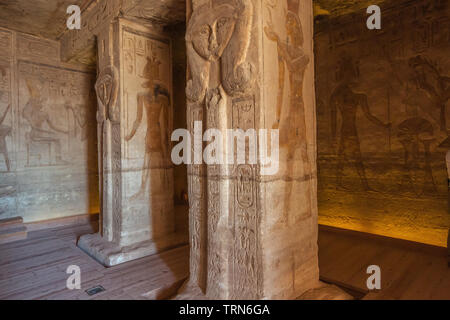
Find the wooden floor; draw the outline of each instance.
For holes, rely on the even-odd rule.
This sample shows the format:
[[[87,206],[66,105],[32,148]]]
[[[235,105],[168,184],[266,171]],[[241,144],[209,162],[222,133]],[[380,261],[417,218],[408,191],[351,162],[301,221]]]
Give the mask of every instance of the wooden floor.
[[[323,281],[331,282],[364,294],[363,299],[375,300],[380,299],[421,299],[425,300],[432,299],[450,299],[450,269],[448,265],[446,248],[433,247],[404,241],[325,227],[320,227],[319,232],[319,262],[320,274]],[[366,281],[369,276],[366,272],[369,265],[378,265],[381,270],[381,290],[377,292],[368,292]]]
[[[97,226],[90,224],[29,232],[26,240],[0,245],[0,299],[145,299],[166,298],[177,288],[188,275],[188,247],[182,247],[164,253],[159,256],[148,257],[111,268],[105,268],[92,259],[75,246],[76,240],[80,235],[93,232]],[[403,242],[380,238],[349,232],[332,230],[321,228],[319,234],[319,261],[322,280],[334,283],[365,295],[364,299],[450,299],[450,270],[447,265],[445,249],[431,249],[420,246],[412,246]],[[367,265],[380,265],[382,274],[382,288],[380,292],[368,292],[366,286],[367,275],[366,271]],[[69,276],[66,272],[69,265],[78,265],[81,269],[82,290],[67,290],[66,281]],[[98,285],[102,286],[107,290],[89,297],[85,290]]]
[[[173,290],[172,286],[181,285],[183,280],[188,277],[188,247],[186,246],[169,251],[160,255],[141,259],[111,268],[105,268],[88,256],[76,246],[76,240],[80,235],[94,232],[95,226],[85,225],[30,232],[27,240],[0,245],[0,299],[145,299],[166,298]],[[81,273],[82,290],[68,290],[65,285],[69,275],[65,272],[70,265],[76,265],[80,267]],[[104,286],[106,291],[90,296],[84,291],[98,285]]]

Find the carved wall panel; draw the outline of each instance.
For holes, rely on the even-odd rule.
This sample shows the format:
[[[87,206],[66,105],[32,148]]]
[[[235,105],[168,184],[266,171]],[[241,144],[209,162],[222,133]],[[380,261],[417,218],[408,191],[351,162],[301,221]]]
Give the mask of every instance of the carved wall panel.
[[[83,17],[80,30],[71,30],[63,35],[61,39],[62,56],[64,61],[70,60],[74,58],[87,48],[91,48],[94,49],[95,45],[95,37],[105,25],[118,15],[121,5],[121,1],[117,0],[103,0],[92,2],[82,13]]]
[[[50,219],[62,216],[91,213],[98,211],[98,201],[96,193],[89,192],[97,189],[96,174],[95,140],[88,140],[95,132],[95,95],[92,91],[93,77],[89,72],[78,71],[78,67],[62,66],[58,58],[60,46],[56,43],[1,29],[0,34],[0,187],[0,210],[2,217],[23,216],[25,222]]]
[[[17,49],[18,59],[23,59],[28,60],[39,61],[56,64],[60,62],[60,48],[59,43],[55,41],[47,40],[42,39],[26,35],[18,34],[17,41]]]
[[[264,177],[260,189],[265,198],[264,215],[260,217],[262,258],[263,290],[265,297],[280,299],[288,299],[293,298],[317,284],[318,272],[317,247],[313,244],[317,242],[316,217],[317,213],[316,194],[316,168],[315,161],[316,143],[315,134],[316,130],[312,30],[312,13],[311,2],[294,0],[276,1],[262,1],[263,11],[264,83],[264,126],[269,129],[277,129],[279,134],[279,151],[280,163],[278,172],[274,175]],[[354,30],[349,30],[349,38],[355,37]],[[243,203],[250,202],[248,197],[241,199]]]
[[[19,123],[20,127],[19,144],[23,147],[20,151],[26,153],[26,159],[19,160],[19,167],[26,168],[53,166],[66,166],[72,163],[83,164],[86,156],[83,151],[86,147],[86,136],[87,125],[92,125],[92,116],[89,120],[88,108],[92,107],[94,100],[92,96],[92,75],[52,67],[48,67],[33,63],[21,61],[18,65],[19,89]]]
[[[16,198],[17,182],[15,172],[15,156],[14,131],[13,133],[14,122],[13,111],[15,107],[13,96],[13,88],[12,59],[13,61],[12,33],[5,30],[0,30],[0,219],[4,219],[13,216],[17,209]]]
[[[449,114],[450,63],[447,53],[450,48],[449,5],[447,1],[417,1],[413,3],[403,1],[392,3],[384,8],[383,27],[381,32],[370,32],[362,24],[356,42],[344,32],[349,16],[332,20],[333,29],[324,28],[316,34],[318,118],[320,181],[319,203],[321,210],[320,222],[347,228],[440,245],[446,244],[449,221],[447,217],[447,192],[445,154],[449,146]],[[342,34],[346,46],[341,46],[332,34]],[[363,203],[372,203],[370,211]],[[325,199],[341,199],[339,204],[334,201]]]
[[[0,30],[0,46],[2,49],[0,53],[0,57],[9,61],[12,59],[13,52],[13,48],[12,37],[13,37],[12,32],[5,30]]]
[[[144,28],[136,28],[124,21],[121,30],[122,48],[121,48],[123,60],[121,72],[122,89],[124,112],[123,118],[125,167],[131,170],[124,177],[124,191],[128,201],[128,207],[136,213],[134,218],[128,220],[130,228],[135,224],[137,229],[144,227],[136,225],[149,217],[147,236],[154,238],[174,232],[173,193],[173,167],[170,159],[171,145],[170,137],[173,130],[173,111],[171,45],[169,39],[160,34],[153,33],[149,30],[141,30]]]
[[[232,293],[232,298],[238,298],[243,296],[252,299],[258,298],[258,268],[261,268],[257,257],[258,241],[258,209],[256,199],[257,192],[256,187],[256,166],[248,164],[240,164],[234,166],[233,213],[233,223],[234,245],[231,256],[233,274],[231,275]],[[255,100],[253,96],[245,96],[232,99],[233,118],[232,116],[233,129],[239,129],[246,130],[255,128]]]

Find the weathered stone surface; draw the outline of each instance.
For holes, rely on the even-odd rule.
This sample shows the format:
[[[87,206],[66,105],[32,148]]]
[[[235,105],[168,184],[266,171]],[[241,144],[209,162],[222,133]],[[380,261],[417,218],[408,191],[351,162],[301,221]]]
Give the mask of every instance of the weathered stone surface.
[[[96,172],[95,139],[90,139],[95,131],[95,94],[93,90],[94,75],[82,67],[61,62],[59,58],[60,48],[59,42],[39,38],[0,28],[0,219],[21,215],[25,222],[30,222],[67,216],[98,212],[98,193],[92,191],[97,189]]]
[[[449,148],[450,114],[448,108],[450,95],[449,24],[450,4],[446,1],[431,2],[426,1],[388,1],[382,7],[382,30],[368,30],[365,26],[367,14],[363,8],[355,14],[345,15],[316,24],[315,46],[316,56],[318,146],[320,223],[350,229],[441,246],[445,246],[450,223],[448,212],[448,190],[445,166],[445,154]]]
[[[148,20],[152,23],[156,23],[166,25],[176,24],[185,21],[186,13],[186,0],[161,0],[157,1],[139,0],[127,0],[129,1],[124,1],[123,10],[125,17],[129,17]]]
[[[56,1],[40,0],[16,0],[12,1],[2,1],[0,4],[0,26],[14,30],[53,40],[57,40],[62,33],[66,30],[66,20],[68,16],[66,10],[69,5],[78,5],[83,8],[83,4],[92,0],[60,0]]]
[[[189,73],[186,91],[188,102],[188,129],[193,130],[194,121],[206,120],[206,128],[233,129],[280,129],[280,172],[271,176],[261,176],[261,165],[188,165],[190,212],[190,239],[191,247],[190,280],[180,292],[181,297],[199,297],[201,292],[209,299],[280,299],[295,298],[318,284],[317,244],[317,219],[315,157],[315,116],[312,35],[312,3],[308,1],[256,1],[248,0],[215,2],[215,1],[188,1],[188,21],[186,39]]]
[[[101,235],[81,237],[79,246],[102,262],[111,265],[121,263],[147,255],[153,254],[187,241],[185,233],[176,233],[176,222],[174,204],[174,189],[173,166],[170,160],[170,134],[173,130],[172,57],[170,39],[159,29],[151,29],[122,18],[112,23],[106,22],[98,36],[100,73],[96,85],[98,104],[97,118],[99,149],[99,163],[102,206],[102,228]]]

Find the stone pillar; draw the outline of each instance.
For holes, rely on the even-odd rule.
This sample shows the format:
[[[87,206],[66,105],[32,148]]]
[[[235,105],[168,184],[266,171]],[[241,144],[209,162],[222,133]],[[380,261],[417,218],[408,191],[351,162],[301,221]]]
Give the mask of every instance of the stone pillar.
[[[187,110],[188,126],[192,133],[197,121],[202,121],[204,130],[209,128],[226,129],[276,129],[279,134],[279,171],[268,175],[268,167],[258,159],[258,163],[205,165],[196,163],[188,167],[190,211],[190,279],[180,291],[178,298],[247,299],[285,299],[296,298],[319,284],[317,237],[316,168],[315,104],[313,58],[313,17],[312,0],[188,0],[188,19],[186,37],[188,59]],[[271,137],[267,135],[269,153],[275,149]],[[195,141],[193,150],[201,146],[201,141]],[[259,137],[258,154],[264,141]],[[231,141],[228,136],[225,146]],[[226,147],[225,154],[232,150]]]
[[[187,236],[175,232],[175,225],[173,189],[173,168],[170,158],[170,135],[173,124],[171,42],[160,29],[141,25],[122,19],[116,19],[100,28],[97,36],[99,73],[96,85],[98,104],[98,131],[101,213],[102,220],[100,234],[82,236],[78,244],[85,251],[105,265],[110,266],[156,253],[187,242]]]

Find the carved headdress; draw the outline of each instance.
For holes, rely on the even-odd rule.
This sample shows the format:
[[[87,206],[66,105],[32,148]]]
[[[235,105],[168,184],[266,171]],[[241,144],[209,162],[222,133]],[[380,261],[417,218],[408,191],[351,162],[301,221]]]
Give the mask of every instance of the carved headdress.
[[[37,100],[35,99],[40,99],[41,95],[42,86],[40,85],[42,84],[37,81],[38,80],[34,81],[28,77],[25,81],[26,81],[27,88],[28,88],[31,99]]]

